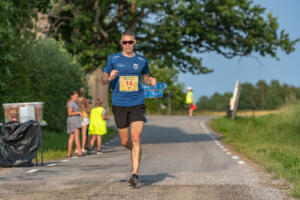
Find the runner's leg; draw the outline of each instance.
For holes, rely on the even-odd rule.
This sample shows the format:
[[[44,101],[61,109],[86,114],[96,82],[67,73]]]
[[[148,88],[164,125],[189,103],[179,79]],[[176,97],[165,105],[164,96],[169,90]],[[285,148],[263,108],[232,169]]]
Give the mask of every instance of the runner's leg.
[[[123,129],[118,129],[119,134],[121,142],[122,145],[126,148],[130,150],[132,150],[132,143],[129,139],[129,128],[121,128]]]
[[[131,127],[132,143],[133,144],[132,151],[132,174],[138,174],[138,170],[140,165],[140,161],[142,152],[141,147],[141,134],[143,129],[144,123],[143,121],[136,121],[131,123]]]

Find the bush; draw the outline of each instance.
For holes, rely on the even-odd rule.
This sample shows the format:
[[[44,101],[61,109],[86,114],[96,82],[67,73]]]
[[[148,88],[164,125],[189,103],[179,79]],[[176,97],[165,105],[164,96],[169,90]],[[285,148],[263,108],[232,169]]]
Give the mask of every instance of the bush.
[[[84,74],[80,67],[62,46],[63,45],[53,39],[47,39],[38,41],[32,40],[28,41],[19,48],[19,59],[14,68],[12,69],[10,78],[6,80],[8,87],[3,91],[1,91],[1,102],[17,102],[40,101],[44,102],[44,118],[48,124],[48,129],[58,132],[65,131],[67,114],[66,107],[66,102],[70,93],[74,90],[77,90],[81,87],[85,87]]]

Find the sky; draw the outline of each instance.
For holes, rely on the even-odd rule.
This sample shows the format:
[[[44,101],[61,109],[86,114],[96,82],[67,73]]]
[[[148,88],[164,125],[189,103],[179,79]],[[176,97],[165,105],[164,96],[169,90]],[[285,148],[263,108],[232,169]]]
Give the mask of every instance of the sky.
[[[258,59],[250,58],[241,58],[227,59],[214,53],[208,53],[199,55],[202,59],[203,65],[215,71],[209,74],[203,75],[179,74],[179,82],[185,83],[185,87],[192,86],[194,95],[196,102],[202,95],[210,96],[216,92],[220,93],[229,92],[233,92],[236,80],[240,80],[241,83],[249,82],[254,84],[259,80],[264,80],[268,82],[275,79],[280,81],[280,83],[284,83],[298,87],[300,87],[300,42],[295,46],[296,50],[288,55],[281,51],[278,52],[279,61],[269,56],[266,57],[254,56]],[[273,16],[278,17],[279,29],[280,30],[284,29],[290,36],[292,40],[300,37],[300,14],[299,10],[300,6],[300,0],[254,0],[254,4],[259,4],[266,8],[267,13],[272,12]]]

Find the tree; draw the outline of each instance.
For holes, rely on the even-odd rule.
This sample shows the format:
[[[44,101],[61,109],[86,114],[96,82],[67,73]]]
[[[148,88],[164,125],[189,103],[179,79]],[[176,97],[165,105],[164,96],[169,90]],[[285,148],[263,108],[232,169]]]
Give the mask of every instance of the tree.
[[[67,116],[66,102],[71,92],[85,86],[84,76],[84,72],[80,69],[80,65],[74,60],[63,46],[53,39],[46,39],[48,40],[28,41],[19,48],[17,53],[20,55],[17,61],[17,65],[11,69],[11,78],[6,78],[7,86],[4,90],[0,89],[0,102],[33,102],[40,101],[44,102],[44,118],[48,124],[47,128],[59,132],[65,132],[66,125],[65,121]],[[0,111],[4,111],[3,110],[1,105]],[[3,115],[1,115],[0,119],[2,119]]]
[[[1,40],[0,47],[0,89],[4,89],[8,87],[7,82],[8,78],[11,77],[14,65],[18,57],[17,50],[20,45],[32,34],[33,23],[32,19],[36,16],[36,11],[40,10],[43,11],[46,5],[43,1],[37,0],[26,0],[22,1],[14,0],[1,0],[0,3],[0,42]]]
[[[202,65],[200,54],[206,52],[215,52],[227,58],[232,58],[238,56],[251,56],[254,52],[263,56],[268,55],[278,59],[276,50],[281,49],[287,53],[294,51],[295,44],[298,40],[290,40],[289,35],[283,30],[279,30],[277,20],[271,13],[265,15],[265,9],[259,5],[255,5],[252,0],[156,0],[152,1],[144,0],[78,0],[72,1],[68,0],[52,1],[53,6],[49,14],[51,21],[51,36],[66,41],[67,49],[76,56],[86,71],[91,71],[104,65],[108,55],[120,50],[120,32],[128,29],[135,31],[138,42],[136,50],[146,56],[149,60],[150,66],[154,61],[157,67],[177,68],[180,72],[203,73],[208,73],[213,71]]]
[[[197,109],[204,110],[210,110],[209,107],[209,101],[210,101],[209,97],[205,96],[201,96],[198,101],[196,105],[197,105]]]
[[[168,87],[168,90],[172,92],[170,93],[171,97],[171,107],[173,112],[176,111],[181,111],[185,109],[185,93],[183,92],[184,88],[183,84],[177,82],[178,78],[177,73],[178,75],[178,70],[171,68],[160,68],[154,65],[153,65],[151,69],[151,76],[156,77],[158,82],[163,82],[167,83]],[[164,90],[164,98],[163,98],[159,101],[152,99],[147,99],[145,102],[147,109],[148,110],[153,111],[157,111],[158,106],[160,106],[159,103],[163,104],[167,106],[168,102],[167,101],[167,92],[168,91]]]

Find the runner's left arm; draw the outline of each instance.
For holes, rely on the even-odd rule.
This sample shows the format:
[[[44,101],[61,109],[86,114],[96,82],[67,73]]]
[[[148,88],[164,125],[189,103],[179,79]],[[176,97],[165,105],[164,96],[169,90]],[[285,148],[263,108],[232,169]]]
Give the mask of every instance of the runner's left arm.
[[[155,86],[156,84],[156,78],[152,77],[148,74],[144,74],[143,77],[144,83],[150,86]]]

